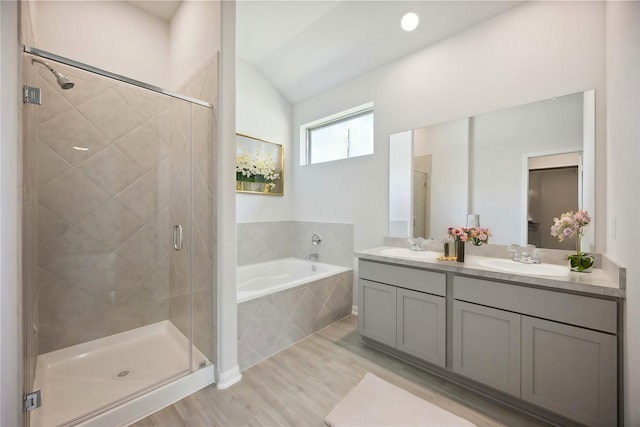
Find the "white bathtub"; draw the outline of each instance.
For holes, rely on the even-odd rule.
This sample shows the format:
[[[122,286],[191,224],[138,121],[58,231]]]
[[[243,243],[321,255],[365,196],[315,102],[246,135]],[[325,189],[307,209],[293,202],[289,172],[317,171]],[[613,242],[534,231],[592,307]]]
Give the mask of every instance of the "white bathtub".
[[[298,286],[306,283],[321,279],[350,270],[349,268],[304,260],[296,258],[285,258],[272,261],[238,267],[237,272],[237,302],[240,303],[273,293]]]

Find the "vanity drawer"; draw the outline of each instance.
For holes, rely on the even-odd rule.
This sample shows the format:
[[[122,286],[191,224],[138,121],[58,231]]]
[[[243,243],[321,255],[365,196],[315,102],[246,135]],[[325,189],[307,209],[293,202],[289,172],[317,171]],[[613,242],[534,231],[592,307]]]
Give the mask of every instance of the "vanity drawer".
[[[455,275],[454,279],[453,292],[455,299],[507,310],[536,317],[616,334],[617,328],[617,309],[615,301],[528,287]]]
[[[360,260],[358,273],[360,278],[426,293],[442,296],[446,296],[446,274],[417,269]]]

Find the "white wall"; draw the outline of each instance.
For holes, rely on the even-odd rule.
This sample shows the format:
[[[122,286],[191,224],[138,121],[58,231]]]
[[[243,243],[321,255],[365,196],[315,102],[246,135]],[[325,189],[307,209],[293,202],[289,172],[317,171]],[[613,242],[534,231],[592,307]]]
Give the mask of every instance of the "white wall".
[[[170,23],[147,13],[124,1],[34,1],[32,20],[34,24],[35,38],[35,47],[67,58],[166,89],[177,90],[220,49],[220,31],[215,23],[220,22],[220,1],[185,1],[181,3]]]
[[[596,212],[599,248],[604,246],[605,221],[604,180],[604,31],[604,4],[592,2],[534,2],[525,4],[408,57],[390,64],[295,105],[293,111],[294,131],[302,124],[336,112],[371,101],[375,103],[375,155],[302,167],[294,165],[295,179],[293,213],[296,220],[347,222],[355,224],[355,250],[381,245],[387,232],[388,212],[388,183],[387,172],[389,135],[399,132],[562,95],[595,88],[597,101],[596,136],[597,180],[601,188],[597,188]],[[295,134],[294,149],[298,158],[298,138]]]
[[[176,91],[219,50],[221,41],[220,30],[216,23],[220,22],[220,1],[183,1],[172,18],[169,29],[168,49],[169,53],[168,57],[169,61],[168,66],[170,81],[167,86],[162,86]]]
[[[18,12],[18,1],[1,1],[0,6],[0,90],[0,338],[0,426],[19,426],[22,422],[21,400],[22,380],[21,357],[22,353],[21,326],[20,318],[21,314],[20,269],[20,251],[19,232],[20,228],[19,209],[20,182],[19,175],[20,156],[18,149],[21,100],[19,90],[20,81],[19,77]]]
[[[251,65],[237,58],[236,69],[236,132],[267,141],[282,144],[284,149],[284,196],[268,196],[252,194],[238,194],[236,216],[238,223],[292,220],[293,181],[291,173],[294,155],[292,148],[291,106],[286,100],[269,82],[264,76]]]
[[[460,227],[465,225],[468,211],[468,178],[469,146],[468,142],[469,130],[469,119],[457,120],[414,130],[414,156],[428,153],[432,154],[431,193],[430,229],[431,237],[441,238],[446,236],[448,227]]]
[[[34,27],[35,47],[51,53],[163,88],[169,88],[169,24],[123,1],[36,1],[33,20]]]
[[[640,426],[640,264],[638,214],[640,210],[640,193],[637,186],[640,181],[640,148],[638,142],[640,138],[640,39],[640,2],[609,2],[607,6],[607,188],[607,212],[609,224],[616,223],[607,234],[607,253],[627,266],[627,284],[625,330],[625,413],[625,426]]]
[[[218,274],[217,278],[218,292],[217,298],[218,306],[218,334],[217,387],[226,388],[241,378],[238,362],[236,265],[237,259],[237,237],[235,223],[236,200],[235,181],[236,85],[235,37],[236,7],[235,2],[223,1],[221,5],[221,68],[219,86],[219,95],[220,107],[218,133],[217,160],[218,172],[217,176],[218,212],[217,230],[218,234]]]
[[[411,222],[412,218],[412,194],[411,190],[412,186],[412,145],[413,137],[411,131],[404,131],[390,136],[390,145],[392,148],[389,155],[389,230],[392,236],[410,237],[412,232]]]

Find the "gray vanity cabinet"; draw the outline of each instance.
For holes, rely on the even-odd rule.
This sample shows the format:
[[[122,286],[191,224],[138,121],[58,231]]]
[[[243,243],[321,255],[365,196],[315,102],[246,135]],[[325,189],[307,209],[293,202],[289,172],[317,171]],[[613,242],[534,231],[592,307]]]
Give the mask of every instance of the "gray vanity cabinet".
[[[395,287],[363,279],[359,279],[358,286],[358,299],[359,307],[358,318],[359,330],[362,335],[392,347],[396,347],[396,289]]]
[[[453,371],[501,391],[520,397],[520,344],[521,316],[515,313],[460,301],[453,301]]]
[[[364,336],[418,358],[442,367],[446,367],[446,274],[423,270],[361,261],[359,265],[358,312],[359,331]]]
[[[396,298],[397,302],[397,336],[396,341],[397,349],[418,358],[442,367],[446,366],[446,301],[444,297],[437,296],[405,289],[397,288]]]
[[[535,404],[590,426],[616,426],[616,380],[617,374],[616,351],[616,337],[608,334],[522,315],[522,398]]]
[[[617,426],[617,309],[614,301],[587,296],[563,293],[456,275],[454,279],[454,346],[453,351],[454,371],[589,426]]]
[[[487,386],[515,398],[511,401],[527,410],[546,412],[552,420],[557,416],[561,425],[566,418],[588,426],[616,426],[618,422],[618,359],[619,321],[618,302],[612,298],[558,291],[551,289],[457,273],[446,273],[360,259],[359,264],[359,331],[374,347],[376,342],[386,345],[385,351],[397,352],[398,357],[428,361],[444,375],[472,380],[480,390]],[[451,354],[445,352],[448,343]]]

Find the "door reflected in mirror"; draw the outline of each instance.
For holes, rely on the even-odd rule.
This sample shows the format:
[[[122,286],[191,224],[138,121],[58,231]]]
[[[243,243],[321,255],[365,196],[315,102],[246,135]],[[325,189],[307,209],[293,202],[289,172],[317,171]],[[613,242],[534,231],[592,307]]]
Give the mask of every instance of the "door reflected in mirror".
[[[582,162],[582,152],[536,157],[528,159],[529,170],[528,175],[528,243],[542,248],[571,250],[575,249],[575,240],[567,239],[561,242],[548,232],[553,224],[553,218],[558,216],[563,212],[578,211],[580,203],[579,190],[582,186],[582,176],[579,172]]]
[[[439,124],[424,127],[391,135],[389,162],[389,235],[395,237],[444,237],[449,226],[463,226],[469,213],[479,214],[484,228],[490,228],[492,235],[491,244],[534,244],[538,247],[572,249],[559,245],[549,232],[554,217],[569,210],[586,209],[593,213],[595,92],[591,90]],[[593,229],[587,229],[583,247],[593,251]],[[536,197],[530,198],[530,192],[537,192]]]

